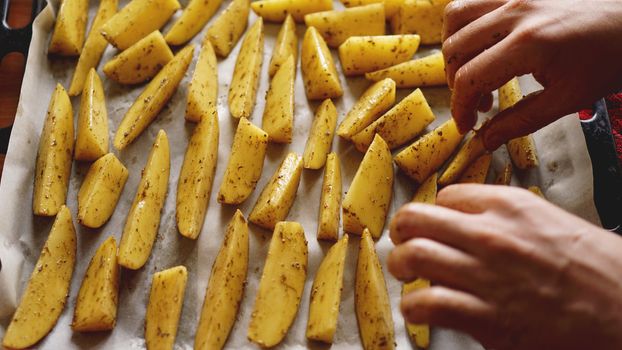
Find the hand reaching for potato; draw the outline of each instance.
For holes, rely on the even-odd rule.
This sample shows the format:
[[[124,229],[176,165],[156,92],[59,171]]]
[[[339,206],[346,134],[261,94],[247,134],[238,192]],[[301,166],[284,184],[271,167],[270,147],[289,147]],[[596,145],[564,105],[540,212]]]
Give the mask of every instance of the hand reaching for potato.
[[[563,116],[589,106],[599,98],[622,87],[622,67],[619,63],[622,55],[622,1],[615,0],[455,0],[446,7],[443,48],[449,85],[453,90],[451,105],[452,114],[463,132],[473,128],[477,119],[477,109],[484,110],[489,109],[492,101],[491,92],[516,76],[531,73],[545,87],[542,91],[529,96],[511,108],[500,113],[482,129],[486,147],[492,150],[511,139],[531,133],[549,124]]]
[[[389,257],[388,268],[399,280],[412,281],[417,277],[428,278],[438,285],[407,294],[402,301],[402,310],[408,322],[423,323],[460,330],[471,334],[487,348],[502,349],[614,349],[622,347],[622,258],[622,239],[558,208],[528,191],[508,187],[479,185],[453,185],[439,192],[436,205],[410,204],[401,209],[394,218],[391,227],[391,238],[397,246]]]

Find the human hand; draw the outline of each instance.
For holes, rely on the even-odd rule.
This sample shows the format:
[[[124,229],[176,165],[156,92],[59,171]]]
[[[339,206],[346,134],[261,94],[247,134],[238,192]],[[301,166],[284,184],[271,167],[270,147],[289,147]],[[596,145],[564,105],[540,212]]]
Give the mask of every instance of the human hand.
[[[470,334],[488,348],[501,349],[622,349],[622,239],[562,210],[528,191],[508,187],[484,185],[453,185],[439,192],[436,205],[408,204],[396,214],[391,224],[391,237],[396,246],[388,258],[388,270],[401,281],[411,281],[418,277],[430,279],[435,286],[405,295],[401,304],[402,312],[409,323],[424,323],[459,330]]]
[[[443,49],[449,86],[453,89],[451,104],[452,115],[463,133],[473,128],[477,120],[477,110],[489,110],[492,103],[492,92],[514,77],[531,73],[545,87],[542,91],[528,96],[513,107],[501,112],[482,128],[485,146],[491,151],[511,139],[531,133],[566,115],[589,106],[598,99],[622,87],[622,38],[622,0],[455,0],[446,5]]]

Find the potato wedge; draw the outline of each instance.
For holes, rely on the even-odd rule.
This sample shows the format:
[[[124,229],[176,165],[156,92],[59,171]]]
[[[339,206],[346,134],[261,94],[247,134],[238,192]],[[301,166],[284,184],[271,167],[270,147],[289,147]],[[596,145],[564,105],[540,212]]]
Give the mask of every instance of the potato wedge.
[[[463,139],[463,135],[460,134],[453,119],[450,119],[439,127],[425,135],[397,154],[394,159],[399,168],[419,183],[425,181],[433,172],[437,171],[454,152]]]
[[[307,169],[319,169],[323,167],[327,160],[327,156],[331,149],[332,143],[337,121],[337,112],[336,108],[330,99],[326,99],[318,108],[312,124],[308,140],[305,146],[303,157],[303,166]]]
[[[167,43],[177,46],[184,44],[198,34],[205,25],[216,12],[222,3],[222,0],[190,0],[186,7],[179,18],[175,22],[166,34],[165,38]]]
[[[451,161],[448,166],[439,179],[439,185],[443,187],[456,182],[473,162],[487,152],[480,134],[476,133],[469,138]]]
[[[145,332],[146,348],[151,350],[158,349],[168,349],[172,350],[174,345],[183,304],[187,280],[187,270],[185,266],[177,266],[166,270],[155,273],[153,277],[145,319]]]
[[[428,204],[436,204],[437,188],[437,184],[438,174],[434,172],[429,178],[420,185],[414,195],[412,202]]]
[[[541,187],[536,186],[532,186],[528,188],[529,191],[541,197],[542,198],[546,199],[544,194],[540,188]]]
[[[347,76],[358,75],[386,68],[411,60],[419,47],[420,39],[418,35],[386,35],[382,36],[352,36],[339,46],[339,55],[344,74]]]
[[[379,81],[388,78],[392,78],[396,83],[398,88],[412,88],[436,86],[442,86],[447,85],[444,60],[441,52],[440,52],[421,58],[409,61],[381,70],[365,74],[366,79],[373,81]]]
[[[420,89],[417,89],[401,101],[390,110],[365,128],[351,137],[351,140],[359,151],[365,152],[373,140],[375,134],[380,135],[387,143],[390,149],[398,148],[420,134],[431,122],[435,120],[435,116],[432,111]]]
[[[255,126],[245,118],[241,118],[236,131],[231,149],[231,154],[223,178],[218,195],[218,202],[226,204],[239,204],[245,201],[255,189],[257,182],[261,176],[268,143],[268,134],[259,128]]]
[[[63,205],[60,209],[45,243],[15,312],[3,338],[2,345],[7,348],[20,349],[31,347],[38,342],[52,330],[63,311],[68,296],[76,258],[76,235],[69,209]]]
[[[194,348],[198,350],[209,350],[222,349],[236,320],[240,303],[243,297],[249,257],[249,247],[248,224],[241,211],[238,209],[228,225],[223,243],[213,265],[204,300],[200,318],[195,337]]]
[[[217,55],[221,57],[227,57],[246,29],[248,21],[248,17],[250,12],[250,0],[232,0],[226,8],[212,23],[207,31],[203,41],[210,41]]]
[[[302,162],[301,157],[297,154],[292,152],[287,155],[276,172],[263,190],[253,208],[249,216],[249,221],[257,225],[267,229],[274,229],[277,222],[285,220],[295,199],[299,185],[302,172]]]
[[[248,31],[242,43],[242,46],[237,58],[230,86],[228,98],[229,109],[232,116],[238,119],[242,117],[250,118],[253,112],[255,106],[257,91],[263,58],[264,41],[263,26],[263,21],[260,17],[251,27]]]
[[[399,8],[404,2],[406,0],[341,0],[345,7],[353,7],[366,5],[374,3],[384,3],[385,9],[385,14],[387,19],[391,18],[398,12]]]
[[[74,147],[74,127],[72,105],[68,95],[61,85],[57,84],[51,98],[39,143],[39,147],[36,162],[33,196],[33,211],[36,216],[55,216],[66,201],[68,186],[71,173],[73,151]]]
[[[458,183],[475,183],[484,184],[486,181],[492,159],[492,154],[487,153],[483,155],[478,158],[471,164],[468,167],[461,176],[458,181]]]
[[[291,14],[297,22],[303,22],[305,15],[321,11],[332,10],[333,8],[332,0],[315,0],[311,1],[307,0],[259,0],[251,3],[251,7],[256,14],[264,19],[264,20],[272,22],[282,22],[286,19],[288,14]]]
[[[109,236],[99,247],[92,258],[85,273],[77,298],[72,322],[71,326],[74,331],[83,332],[90,332],[110,330],[114,328],[116,321],[119,287],[120,268],[117,262],[117,246],[114,236]]]
[[[423,349],[428,349],[430,342],[430,326],[427,324],[413,324],[406,322],[406,328],[408,333],[410,337],[418,348]],[[414,281],[409,283],[404,284],[402,290],[402,296],[420,289],[429,288],[431,284],[429,280],[419,278]]]
[[[337,241],[339,237],[339,231],[340,213],[342,193],[341,164],[336,153],[330,153],[327,157],[326,166],[323,181],[322,188],[319,211],[317,240],[328,240]]]
[[[495,184],[500,185],[504,185],[509,186],[511,182],[513,171],[512,162],[507,162],[509,163],[506,163],[503,169],[498,173],[496,178],[495,180]]]
[[[444,12],[445,6],[452,0],[404,0],[391,20],[391,26],[393,33],[400,34],[417,34],[421,36],[421,43],[427,45],[440,44],[442,40],[442,31],[444,19]]]
[[[343,202],[343,229],[347,232],[360,235],[367,228],[375,239],[380,238],[382,234],[391,201],[394,176],[390,149],[382,137],[376,135],[372,143],[364,157],[357,171]]]
[[[118,254],[119,264],[126,268],[135,270],[141,268],[149,258],[159,227],[161,211],[165,202],[168,186],[170,167],[170,155],[168,138],[164,131],[160,130],[153,145],[139,183],[137,191],[125,224]]]
[[[153,78],[126,113],[116,132],[114,140],[114,147],[120,151],[124,149],[136,139],[149,125],[153,121],[168,102],[175,92],[185,73],[193,57],[194,45],[189,45],[177,53],[171,61],[163,67],[157,75]]]
[[[202,45],[193,76],[188,86],[188,92],[185,119],[191,122],[198,122],[204,117],[217,113],[218,85],[219,86],[217,60],[213,47],[208,40]]]
[[[337,134],[342,137],[348,140],[371,124],[384,112],[394,105],[396,93],[396,83],[391,79],[384,79],[374,84],[365,91],[345,117],[337,129]]]
[[[336,48],[352,36],[373,35],[385,35],[385,19],[384,4],[379,3],[361,6],[346,9],[341,11],[335,10],[326,11],[309,14],[304,17],[305,22],[308,27],[315,27],[330,47]]]
[[[154,31],[160,29],[181,6],[177,0],[132,0],[126,6],[113,16],[106,22],[102,26],[100,32],[108,42],[120,50],[124,50],[128,48],[138,41]]]
[[[306,94],[308,99],[313,100],[332,98],[337,98],[343,96],[343,89],[330,51],[327,46],[325,41],[314,27],[309,27],[304,36],[301,51],[301,67]]]
[[[364,349],[394,349],[395,345],[394,326],[391,311],[391,307],[385,281],[383,272],[374,246],[374,242],[368,229],[365,229],[360,242],[356,273],[355,286],[355,308],[358,324],[359,331]]]
[[[64,56],[77,56],[81,54],[85,38],[86,27],[88,18],[88,10],[89,4],[88,0],[65,0],[60,3],[59,11],[56,19],[54,29],[48,50],[48,54],[54,54]]]
[[[321,341],[327,343],[332,343],[337,326],[341,299],[341,292],[343,288],[343,275],[348,246],[348,241],[349,237],[346,233],[342,238],[330,248],[319,267],[316,273],[312,287],[310,298],[310,302],[308,319],[306,331],[306,337],[311,340]]]
[[[125,166],[111,153],[109,153],[93,163],[83,181],[78,194],[78,222],[83,225],[90,228],[98,228],[104,225],[111,217],[115,209],[128,177],[129,173]]]
[[[264,131],[268,133],[270,141],[276,143],[291,143],[294,124],[294,87],[296,66],[294,56],[290,56],[280,68],[277,73],[273,78],[266,96],[266,101],[262,121],[262,127]]]
[[[178,180],[176,203],[176,216],[177,226],[181,235],[191,239],[196,239],[202,230],[207,210],[218,160],[219,136],[219,123],[217,113],[215,109],[213,114],[203,118],[195,128],[188,144]]]
[[[75,159],[83,161],[94,161],[105,155],[109,150],[109,133],[108,118],[104,90],[102,83],[94,68],[91,69],[84,83],[77,126],[77,136],[75,146]]]
[[[271,59],[269,66],[269,76],[273,77],[282,65],[287,61],[290,56],[293,56],[294,63],[294,67],[296,67],[298,52],[298,39],[296,31],[296,24],[293,18],[290,14],[288,14],[277,36]],[[257,2],[252,3],[256,4]]]
[[[307,274],[308,250],[303,228],[298,222],[280,222],[275,226],[255,301],[248,330],[248,339],[262,347],[271,347],[280,343],[286,335],[297,314]]]

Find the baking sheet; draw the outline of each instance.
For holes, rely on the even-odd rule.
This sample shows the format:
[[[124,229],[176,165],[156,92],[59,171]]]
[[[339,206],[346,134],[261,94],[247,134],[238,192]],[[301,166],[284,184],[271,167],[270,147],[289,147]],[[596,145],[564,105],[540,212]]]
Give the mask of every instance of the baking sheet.
[[[240,42],[228,59],[219,62],[219,101],[220,137],[219,160],[205,225],[197,241],[188,240],[177,233],[175,222],[175,203],[177,180],[188,140],[194,126],[184,121],[186,91],[194,66],[193,62],[178,90],[156,120],[130,147],[116,155],[130,170],[130,175],[114,215],[104,227],[97,230],[87,229],[76,224],[78,239],[78,257],[66,308],[53,331],[36,346],[42,348],[79,349],[144,348],[143,331],[144,317],[152,273],[181,263],[189,268],[189,280],[176,345],[179,350],[192,348],[196,326],[212,264],[222,242],[225,227],[236,208],[217,204],[216,196],[227,162],[236,122],[230,117],[227,106],[228,85],[239,49]],[[54,219],[34,217],[31,210],[33,175],[38,142],[50,97],[57,81],[68,87],[76,63],[74,59],[48,58],[46,52],[54,15],[49,5],[36,19],[15,123],[0,187],[0,255],[2,266],[0,273],[0,338],[5,331]],[[145,267],[137,271],[122,270],[120,297],[117,325],[113,331],[87,334],[73,333],[69,327],[79,287],[92,254],[108,236],[114,235],[118,241],[150,148],[159,129],[167,130],[171,146],[171,173],[168,195],[162,215],[160,230],[150,258]],[[593,222],[598,223],[593,197],[591,165],[577,117],[569,116],[535,134],[541,162],[539,169],[517,175],[513,181],[516,185],[540,185],[551,201]],[[317,216],[323,171],[305,170],[288,220],[298,221],[304,226],[309,246],[308,277],[298,315],[280,349],[329,348],[325,345],[307,342],[304,335],[312,280],[324,254],[331,244],[316,242]],[[271,233],[250,224],[250,258],[247,284],[237,321],[227,344],[230,349],[257,348],[246,340],[246,332]],[[262,176],[254,193],[240,208],[245,214],[249,213],[259,194],[286,154],[291,150],[302,154],[317,103],[307,103],[299,70],[296,85],[296,113],[293,143],[289,145],[270,145]],[[354,236],[349,247],[338,328],[332,349],[361,348],[354,310],[354,276],[359,240]],[[124,114],[144,87],[125,87],[104,79],[112,137]],[[265,94],[268,87],[267,69],[279,25],[267,23],[262,77],[252,121],[260,126]],[[342,160],[344,191],[348,188],[363,155],[345,141],[335,138],[333,148]],[[452,331],[433,329],[431,349],[482,349],[467,336]],[[411,347],[399,309],[400,283],[386,273],[387,286],[391,297],[398,348]],[[342,77],[346,96],[335,101],[341,119],[369,84],[362,78],[346,79]],[[449,118],[449,91],[444,88],[422,89],[438,118],[429,129]],[[74,162],[67,200],[75,219],[77,192],[90,164]],[[391,214],[411,198],[413,190],[411,180],[397,172]],[[386,257],[392,246],[386,231],[376,246],[386,272]],[[507,160],[507,154],[501,150],[495,153],[493,169],[500,170]],[[526,93],[539,88],[533,79],[525,77],[520,79]],[[109,46],[101,62],[105,62],[115,54],[115,50]],[[90,19],[94,16],[98,4],[91,2]],[[79,105],[79,97],[72,99],[75,115]],[[205,30],[192,41],[200,45]],[[398,100],[411,92],[403,90],[398,92]],[[426,55],[430,50],[423,47],[417,55]],[[298,33],[301,40],[305,28],[299,25]],[[249,24],[257,18],[252,12]]]

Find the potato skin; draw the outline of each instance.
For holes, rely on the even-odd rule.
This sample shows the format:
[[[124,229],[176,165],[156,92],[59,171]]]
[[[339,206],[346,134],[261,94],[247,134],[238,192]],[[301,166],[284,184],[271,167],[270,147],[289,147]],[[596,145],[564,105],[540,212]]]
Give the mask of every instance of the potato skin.
[[[391,26],[393,33],[400,34],[405,34],[414,33],[421,35],[421,43],[427,45],[440,44],[442,41],[442,31],[444,20],[444,12],[445,6],[452,0],[403,0],[403,4],[399,8],[391,19]]]
[[[181,15],[166,34],[165,38],[167,43],[171,45],[176,46],[184,44],[195,36],[205,25],[216,12],[222,3],[222,0],[190,0],[188,4]]]
[[[338,51],[344,74],[348,76],[358,75],[383,69],[411,60],[419,47],[420,39],[418,35],[385,35],[381,36],[354,36],[347,39],[344,43],[340,45]]]
[[[301,52],[301,67],[306,94],[309,100],[314,100],[330,98],[337,98],[343,96],[343,89],[331,53],[328,48],[325,41],[314,27],[309,27],[305,33],[303,40]]]
[[[192,78],[188,86],[188,90],[185,119],[191,122],[198,122],[205,116],[209,116],[217,112],[218,87],[219,83],[218,78],[218,74],[217,59],[212,45],[209,41],[205,41],[202,45]]]
[[[334,105],[330,99],[325,99],[318,108],[312,124],[310,132],[305,148],[303,156],[303,166],[307,169],[319,169],[323,167],[327,160],[327,156],[331,149],[337,121],[337,111]]]
[[[211,42],[217,55],[224,58],[228,56],[246,29],[248,21],[248,17],[250,12],[250,0],[232,0],[229,4],[212,23],[208,29],[203,40]]]
[[[260,0],[251,2],[252,10],[259,16],[270,22],[283,22],[290,13],[297,22],[303,22],[305,15],[321,11],[332,10],[333,7],[332,0],[315,0],[311,1],[307,0]]]
[[[102,83],[94,68],[91,68],[84,83],[78,119],[78,123],[77,137],[75,145],[75,159],[83,161],[94,161],[107,154],[109,149],[109,136],[108,117],[104,91]]]
[[[272,80],[266,96],[265,108],[263,113],[262,122],[262,129],[268,133],[271,142],[280,143],[291,143],[294,124],[294,95],[295,97],[294,89],[296,64],[293,56],[290,56],[282,65]]]
[[[327,157],[320,202],[317,238],[319,240],[328,240],[337,241],[339,237],[339,227],[342,191],[341,167],[339,159],[336,153],[330,153]]]
[[[55,22],[55,26],[48,50],[48,54],[54,54],[64,56],[78,56],[82,51],[85,38],[89,4],[88,0],[65,0],[60,3],[58,15]]]
[[[296,31],[296,24],[293,18],[290,14],[288,14],[277,36],[275,45],[273,49],[273,52],[269,66],[269,76],[273,77],[282,65],[288,60],[289,56],[293,56],[294,64],[296,68],[298,52],[298,39]],[[251,6],[258,3],[259,2],[254,2]]]
[[[305,22],[308,27],[315,27],[330,47],[337,48],[350,37],[354,36],[371,35],[385,35],[385,15],[383,3],[376,3],[363,6],[359,6],[339,11],[335,10],[319,12],[309,14],[304,17]]]
[[[444,59],[441,52],[440,52],[421,58],[412,60],[387,68],[365,74],[366,79],[373,81],[379,81],[388,78],[392,78],[396,83],[398,88],[412,88],[436,86],[443,86],[447,85]]]
[[[507,163],[506,163],[502,170],[498,173],[496,178],[495,179],[495,184],[500,185],[504,185],[509,186],[511,182],[513,173],[513,169],[512,164],[513,163],[509,162]]]

